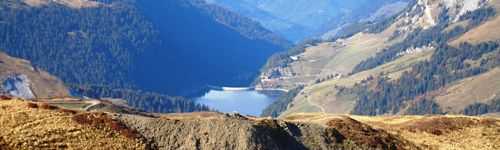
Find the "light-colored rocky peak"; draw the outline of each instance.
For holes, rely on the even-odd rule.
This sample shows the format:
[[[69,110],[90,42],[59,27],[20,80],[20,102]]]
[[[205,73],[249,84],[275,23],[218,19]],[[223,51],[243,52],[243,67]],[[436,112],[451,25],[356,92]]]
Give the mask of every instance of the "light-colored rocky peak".
[[[446,22],[450,23],[454,23],[459,21],[460,17],[469,12],[474,11],[486,5],[489,0],[417,0],[415,5],[405,13],[400,16],[400,26],[402,31],[406,31],[415,29],[420,28],[427,29]],[[443,18],[448,18],[445,20]]]
[[[440,0],[442,1],[440,4],[444,5],[446,9],[449,9],[449,15],[453,17],[449,18],[454,22],[458,21],[460,18],[462,16],[468,12],[470,12],[478,9],[484,6],[488,0]]]

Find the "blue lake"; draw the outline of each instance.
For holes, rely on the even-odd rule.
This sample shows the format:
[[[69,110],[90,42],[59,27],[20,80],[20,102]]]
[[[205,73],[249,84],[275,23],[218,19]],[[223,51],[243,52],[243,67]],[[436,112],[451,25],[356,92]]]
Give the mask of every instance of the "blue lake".
[[[199,103],[206,105],[221,112],[225,112],[229,113],[236,112],[247,115],[260,116],[263,110],[269,105],[277,98],[276,93],[270,95],[268,91],[267,94],[260,92],[251,90],[247,91],[229,91],[215,90],[211,90],[203,96],[195,100]]]

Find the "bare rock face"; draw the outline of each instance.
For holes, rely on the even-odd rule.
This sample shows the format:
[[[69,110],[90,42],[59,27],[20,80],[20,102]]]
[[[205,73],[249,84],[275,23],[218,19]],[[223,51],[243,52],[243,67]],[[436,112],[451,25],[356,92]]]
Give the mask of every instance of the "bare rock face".
[[[18,97],[26,99],[31,99],[35,98],[35,96],[31,90],[30,87],[31,87],[31,83],[27,76],[22,74],[19,75],[9,76],[3,80],[2,84],[0,89],[4,92],[16,97]]]
[[[194,113],[190,114],[179,114],[165,115],[158,118],[153,118],[128,115],[124,115],[117,117],[130,127],[138,131],[154,145],[157,149],[232,149],[236,150],[255,149],[284,149],[288,150],[303,149],[321,149],[370,148],[375,149],[379,148],[388,149],[415,149],[416,147],[405,140],[396,137],[385,132],[374,129],[369,126],[351,119],[340,118],[329,122],[342,122],[339,124],[323,124],[290,120],[277,120],[257,118],[249,118],[237,115],[229,115],[214,113]],[[352,126],[351,130],[344,130],[346,126]],[[362,137],[369,134],[370,136]]]
[[[16,97],[27,99],[40,98],[44,98],[65,97],[69,96],[69,91],[65,86],[62,81],[46,72],[33,67],[28,61],[12,57],[0,52],[0,91],[4,94],[9,94]]]
[[[404,22],[399,30],[403,30],[400,32],[411,30],[418,28],[428,29],[441,23],[440,21],[448,21],[452,23],[459,21],[460,17],[464,15],[468,12],[471,12],[480,8],[486,5],[487,0],[418,0],[416,5],[412,7],[409,11],[400,16],[400,20]],[[448,20],[440,20],[440,18],[448,18]]]

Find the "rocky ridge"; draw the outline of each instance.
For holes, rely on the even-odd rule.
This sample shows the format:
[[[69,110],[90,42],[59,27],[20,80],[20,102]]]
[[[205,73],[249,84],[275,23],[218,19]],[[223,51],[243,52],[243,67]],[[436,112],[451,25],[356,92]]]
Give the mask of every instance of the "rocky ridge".
[[[260,118],[239,115],[208,112],[175,114],[143,114],[121,113],[102,111],[84,111],[67,109],[63,106],[57,106],[41,102],[28,102],[12,98],[3,97],[0,101],[0,120],[2,124],[0,132],[0,149],[42,149],[46,148],[105,149],[263,149],[353,149],[387,149],[396,150],[443,149],[452,148],[465,149],[471,148],[488,150],[500,148],[498,137],[500,126],[500,119],[492,117],[436,116],[397,116],[375,117],[334,115],[315,113],[302,113],[290,115],[282,119]],[[456,137],[468,143],[457,142]]]

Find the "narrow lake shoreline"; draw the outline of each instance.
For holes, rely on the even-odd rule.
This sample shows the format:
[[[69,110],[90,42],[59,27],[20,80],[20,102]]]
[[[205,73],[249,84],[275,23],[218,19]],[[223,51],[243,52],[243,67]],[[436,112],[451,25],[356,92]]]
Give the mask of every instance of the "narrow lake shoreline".
[[[283,92],[279,91],[257,91],[252,89],[246,88],[227,88],[223,89],[213,89],[208,92],[204,95],[195,99],[198,103],[206,105],[218,111],[229,113],[235,112],[247,115],[260,116],[263,110],[268,106],[274,102]]]

